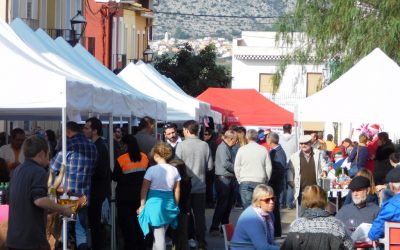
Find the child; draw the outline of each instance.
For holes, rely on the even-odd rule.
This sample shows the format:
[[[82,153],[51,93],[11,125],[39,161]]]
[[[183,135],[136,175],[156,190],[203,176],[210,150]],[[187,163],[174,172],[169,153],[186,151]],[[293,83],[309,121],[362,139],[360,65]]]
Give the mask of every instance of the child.
[[[154,239],[153,249],[160,250],[166,250],[165,237],[165,233],[169,224],[173,228],[177,228],[179,211],[178,205],[180,200],[180,182],[181,178],[177,169],[169,164],[167,162],[173,157],[173,151],[172,147],[165,143],[157,143],[152,150],[152,154],[154,161],[158,164],[149,168],[146,172],[142,185],[140,206],[137,211],[140,226],[145,237],[150,231],[149,225],[153,229]]]

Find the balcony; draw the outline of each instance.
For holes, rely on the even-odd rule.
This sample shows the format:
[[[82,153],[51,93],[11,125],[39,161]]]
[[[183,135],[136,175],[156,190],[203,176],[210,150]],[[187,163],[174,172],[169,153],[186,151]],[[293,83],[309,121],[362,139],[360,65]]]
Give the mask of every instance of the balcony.
[[[22,20],[33,30],[35,30],[39,28],[39,21],[38,19],[24,18],[19,18]]]
[[[74,32],[70,29],[46,29],[46,31],[51,38],[56,39],[57,37],[61,37],[65,39],[68,42],[72,41],[75,36],[74,37]]]

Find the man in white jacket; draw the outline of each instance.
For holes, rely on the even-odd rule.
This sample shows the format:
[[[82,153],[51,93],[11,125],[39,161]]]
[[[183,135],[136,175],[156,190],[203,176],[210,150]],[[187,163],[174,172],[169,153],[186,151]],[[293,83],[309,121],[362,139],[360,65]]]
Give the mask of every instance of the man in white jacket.
[[[248,144],[239,148],[235,161],[234,168],[235,175],[240,185],[240,193],[242,201],[243,207],[246,208],[251,204],[251,202],[253,191],[258,184],[264,184],[268,183],[270,176],[271,178],[272,167],[269,154],[266,148],[256,143],[258,136],[257,131],[253,129],[249,129],[246,133],[246,137],[248,141]]]
[[[297,200],[299,205],[301,205],[302,193],[305,187],[309,185],[316,185],[319,178],[320,178],[323,168],[326,164],[322,154],[318,149],[312,148],[311,143],[311,135],[304,135],[299,138],[300,150],[293,154],[290,158],[289,165],[288,182],[291,187],[294,188],[294,199]]]

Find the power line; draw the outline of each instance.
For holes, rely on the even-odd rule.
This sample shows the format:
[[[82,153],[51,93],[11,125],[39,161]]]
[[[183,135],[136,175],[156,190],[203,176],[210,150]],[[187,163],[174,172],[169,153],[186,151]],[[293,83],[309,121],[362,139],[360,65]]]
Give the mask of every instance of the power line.
[[[158,11],[154,11],[155,14],[175,15],[185,16],[204,17],[224,18],[229,18],[248,19],[258,19],[256,18],[263,19],[276,19],[281,17],[283,16],[252,16],[246,15],[242,16],[236,15],[223,15],[203,14],[186,13],[174,12],[170,12]]]

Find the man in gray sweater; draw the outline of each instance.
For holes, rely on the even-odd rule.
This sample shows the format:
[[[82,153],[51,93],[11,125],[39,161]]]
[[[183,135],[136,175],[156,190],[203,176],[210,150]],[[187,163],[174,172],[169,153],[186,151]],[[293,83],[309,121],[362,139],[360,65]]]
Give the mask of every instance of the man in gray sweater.
[[[215,186],[217,197],[217,201],[210,229],[210,234],[213,236],[220,236],[220,225],[229,223],[229,218],[231,210],[233,204],[235,187],[234,170],[234,157],[232,153],[232,148],[237,142],[237,135],[235,131],[231,130],[227,130],[223,137],[223,142],[220,143],[217,149],[215,159]]]
[[[197,135],[199,131],[199,126],[197,122],[193,120],[188,120],[183,125],[183,131],[185,140],[178,144],[176,148],[176,156],[185,162],[188,168],[188,174],[191,178],[192,185],[191,194],[191,207],[194,218],[196,238],[198,242],[198,249],[206,249],[207,244],[205,238],[206,225],[205,220],[205,212],[206,198],[205,200],[206,185],[205,180],[206,170],[212,170],[213,166],[213,163],[209,146],[206,142],[200,140]]]
[[[269,154],[266,148],[256,143],[258,136],[257,131],[253,129],[249,129],[246,133],[246,137],[249,143],[247,145],[240,147],[236,156],[234,167],[235,175],[240,185],[240,193],[244,209],[247,208],[251,203],[253,191],[258,184],[264,184],[268,183],[270,176],[271,178],[272,167]]]

